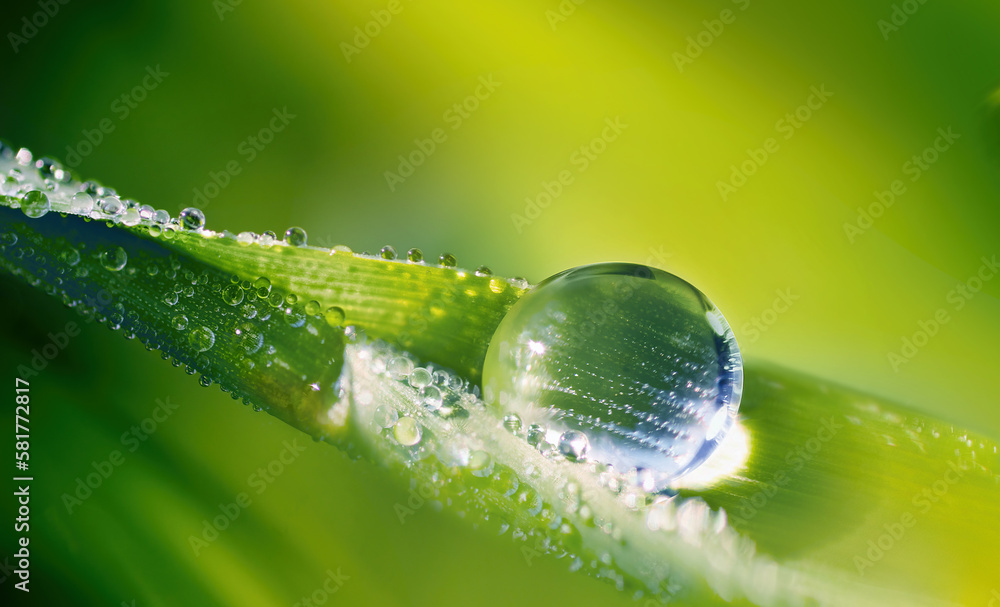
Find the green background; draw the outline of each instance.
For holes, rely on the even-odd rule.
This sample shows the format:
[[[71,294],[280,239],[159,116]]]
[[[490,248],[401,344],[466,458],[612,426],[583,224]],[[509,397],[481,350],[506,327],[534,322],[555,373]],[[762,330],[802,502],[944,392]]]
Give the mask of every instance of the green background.
[[[538,281],[567,267],[612,260],[651,263],[691,281],[711,297],[731,322],[746,358],[767,359],[908,404],[987,434],[1000,436],[1000,410],[993,382],[1000,339],[1000,278],[957,310],[947,295],[1000,251],[1000,5],[929,0],[895,30],[879,29],[901,3],[852,1],[822,5],[787,2],[400,2],[401,10],[348,62],[343,48],[388,2],[90,3],[70,1],[25,43],[1,47],[0,137],[40,154],[63,158],[106,118],[115,126],[75,168],[128,196],[176,214],[232,160],[242,168],[205,208],[210,229],[281,231],[292,224],[307,228],[311,244],[373,251],[384,245],[456,254],[460,265]],[[313,443],[200,558],[193,555],[187,540],[298,432],[198,384],[135,343],[92,324],[32,384],[33,541],[35,590],[71,604],[188,604],[291,605],[320,586],[328,568],[351,577],[328,604],[386,605],[633,604],[628,595],[546,559],[528,566],[510,540],[486,538],[447,514],[423,508],[401,525],[393,506],[407,498],[405,483],[365,463],[349,463],[331,447]],[[76,315],[4,276],[1,367],[8,376]],[[126,462],[70,516],[59,498],[115,449],[126,451]],[[167,397],[181,406],[134,454],[123,449],[119,436]],[[907,191],[853,243],[843,228],[899,178]],[[773,136],[779,146],[737,192],[722,198],[716,184]],[[384,177],[438,127],[448,136],[410,176],[392,189]],[[896,371],[887,359],[941,307],[951,319]],[[902,167],[948,127],[961,137],[914,183]],[[237,147],[285,107],[296,117],[250,163]],[[582,171],[572,158],[616,117],[628,128]],[[833,93],[788,139],[775,123],[805,103],[814,85]],[[170,74],[122,119],[114,100],[141,84],[148,65]],[[574,179],[526,226],[512,220],[565,169]],[[445,111],[475,92],[482,76],[500,84],[456,129]],[[19,32],[39,5],[6,3],[0,33]],[[677,63],[703,30],[720,27],[694,60]],[[797,297],[786,312],[771,313],[778,291]],[[708,23],[731,9],[731,24]]]

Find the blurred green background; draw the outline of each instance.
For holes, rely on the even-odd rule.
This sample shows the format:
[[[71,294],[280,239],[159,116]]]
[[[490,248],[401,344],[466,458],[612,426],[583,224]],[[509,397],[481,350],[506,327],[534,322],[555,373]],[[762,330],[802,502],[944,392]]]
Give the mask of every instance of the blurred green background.
[[[1000,410],[993,382],[1000,339],[1000,279],[986,280],[978,293],[955,291],[1000,251],[1000,6],[991,2],[728,2],[337,2],[217,2],[68,2],[34,31],[24,25],[43,9],[35,2],[4,3],[0,135],[16,147],[70,161],[78,173],[175,215],[204,192],[208,227],[236,232],[306,227],[311,244],[374,251],[383,245],[455,253],[461,265],[537,281],[568,267],[612,259],[648,263],[682,276],[711,296],[733,325],[746,359],[767,359],[905,403],[992,436],[1000,436]],[[291,605],[321,587],[328,569],[349,577],[328,604],[385,605],[633,604],[628,596],[546,559],[528,567],[510,540],[485,538],[454,517],[424,507],[400,525],[393,506],[407,498],[405,484],[367,464],[347,462],[330,446],[312,444],[202,556],[194,557],[187,539],[246,487],[249,475],[275,458],[298,432],[207,389],[134,343],[92,324],[33,383],[33,580],[37,599],[77,604],[188,604]],[[4,276],[1,367],[8,376],[76,315]],[[125,451],[125,463],[71,515],[59,497],[115,449]],[[168,397],[180,407],[132,454],[119,437]],[[906,190],[868,228],[847,230],[897,179]],[[927,320],[943,307],[950,318],[920,348],[905,350]],[[259,132],[284,108],[295,118],[249,153]],[[411,153],[420,164],[402,181],[386,177]],[[928,152],[940,128],[959,136],[945,150]],[[103,120],[106,131],[97,145],[86,145]],[[748,176],[741,186],[732,172],[746,162]],[[738,184],[722,196],[719,181]]]

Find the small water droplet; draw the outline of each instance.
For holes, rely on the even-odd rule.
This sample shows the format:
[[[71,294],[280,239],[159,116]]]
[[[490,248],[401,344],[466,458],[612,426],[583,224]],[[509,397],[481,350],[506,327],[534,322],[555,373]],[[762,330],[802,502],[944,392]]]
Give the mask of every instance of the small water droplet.
[[[413,446],[420,442],[422,434],[422,430],[415,420],[411,417],[400,417],[396,423],[393,430],[394,436],[399,443],[405,446]]]
[[[325,319],[331,327],[338,327],[342,326],[345,320],[345,313],[340,307],[334,306],[327,309],[325,313]]]
[[[171,218],[168,211],[160,209],[155,211],[152,218],[155,223],[161,224],[165,224],[170,222]]]
[[[182,314],[176,314],[172,319],[172,324],[174,329],[181,331],[185,330],[187,328],[188,320],[186,316]]]
[[[228,305],[235,306],[243,302],[244,298],[244,292],[238,284],[231,284],[222,289],[222,298]]]
[[[426,368],[418,367],[411,372],[408,377],[408,381],[411,386],[418,389],[431,385],[433,379],[431,373]]]
[[[309,316],[318,316],[322,309],[321,305],[318,301],[312,300],[305,304],[305,313]]]
[[[100,258],[101,265],[109,271],[120,271],[127,265],[127,253],[120,247],[113,247],[101,253]]]
[[[277,238],[276,234],[271,231],[264,231],[258,239],[258,244],[264,247],[268,247],[272,246],[276,242]]]
[[[125,206],[117,196],[107,196],[98,200],[100,211],[106,215],[113,217],[117,217],[125,212]]]
[[[516,413],[511,413],[504,416],[503,421],[505,428],[514,434],[518,434],[521,430],[522,426],[522,420]]]
[[[262,347],[264,339],[263,333],[252,323],[246,322],[239,324],[235,329],[235,333],[240,339],[240,345],[247,356],[255,353]]]
[[[30,218],[38,218],[43,216],[48,213],[51,207],[48,197],[44,192],[37,190],[33,190],[24,195],[21,201],[21,209],[24,214]]]
[[[449,253],[445,253],[439,256],[438,261],[439,265],[446,267],[453,268],[457,266],[457,260],[454,255]]]
[[[248,245],[253,243],[256,239],[254,233],[245,231],[239,233],[236,238],[237,242],[242,245]]]
[[[307,245],[307,234],[305,230],[299,227],[289,227],[285,233],[285,241],[291,246],[301,247]]]
[[[407,258],[409,262],[415,263],[419,263],[423,261],[423,255],[422,251],[418,248],[410,248],[407,253]]]
[[[383,259],[390,260],[395,260],[397,256],[395,249],[391,246],[387,245],[382,247],[380,251],[380,255]]]
[[[475,271],[476,276],[492,276],[492,270],[486,266],[479,266]]]
[[[589,440],[586,435],[578,431],[570,430],[563,433],[560,437],[558,447],[561,454],[571,461],[580,461],[584,459],[589,449]]]
[[[215,335],[213,331],[207,327],[201,326],[191,330],[188,335],[188,343],[198,352],[203,352],[207,351],[213,347],[215,343]]]
[[[300,327],[305,324],[307,318],[304,312],[293,306],[289,306],[284,309],[283,316],[286,324],[294,328]]]
[[[398,413],[392,406],[386,405],[381,405],[375,408],[373,415],[373,419],[374,423],[383,428],[390,428],[394,426],[399,418]]]
[[[185,229],[192,230],[200,230],[205,226],[206,220],[204,212],[197,208],[193,207],[188,207],[181,211],[179,218],[181,224]]]
[[[394,357],[387,365],[386,369],[390,376],[391,377],[396,380],[404,380],[413,370],[414,366],[412,361],[404,357]]]
[[[89,216],[93,209],[94,205],[94,200],[92,196],[86,192],[77,192],[72,198],[70,204],[70,211],[76,214]]]

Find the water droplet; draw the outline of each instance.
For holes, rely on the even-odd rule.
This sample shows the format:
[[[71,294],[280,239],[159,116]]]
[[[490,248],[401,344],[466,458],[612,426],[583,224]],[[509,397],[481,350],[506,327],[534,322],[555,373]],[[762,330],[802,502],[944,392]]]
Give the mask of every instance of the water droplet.
[[[413,370],[414,366],[412,361],[404,357],[394,357],[387,365],[386,369],[390,376],[391,377],[396,380],[404,380]]]
[[[134,226],[140,223],[141,219],[138,209],[134,208],[130,208],[125,211],[122,217],[122,224],[129,227]]]
[[[411,372],[408,377],[408,381],[411,386],[418,389],[431,385],[432,381],[433,381],[431,373],[426,368],[418,367]]]
[[[165,210],[160,209],[155,211],[153,215],[153,221],[159,224],[165,224],[170,222],[171,218],[168,212]]]
[[[405,446],[411,446],[416,445],[420,441],[422,434],[421,428],[413,418],[408,416],[399,418],[394,427],[393,432],[394,436],[399,443]]]
[[[331,327],[337,327],[342,326],[345,320],[345,313],[341,308],[334,306],[327,309],[325,313],[325,319]]]
[[[253,283],[253,287],[258,298],[265,299],[270,295],[271,287],[270,281],[264,277],[260,277]]]
[[[81,259],[80,252],[76,249],[71,247],[61,255],[61,259],[68,265],[72,267],[77,265]]]
[[[247,245],[252,244],[255,240],[255,236],[253,232],[241,232],[237,235],[236,240],[239,244],[243,245]]]
[[[300,309],[292,306],[288,306],[284,310],[283,316],[286,324],[294,328],[300,327],[305,324],[306,316]]]
[[[165,294],[163,298],[164,303],[170,306],[176,305],[179,299],[177,293],[171,291]]]
[[[176,314],[172,319],[172,324],[174,329],[181,331],[185,330],[187,328],[188,320],[186,316],[182,314]]]
[[[581,432],[573,430],[568,430],[560,436],[558,447],[560,453],[572,461],[580,461],[584,459],[589,448],[589,441],[587,436]]]
[[[322,310],[321,305],[318,301],[312,300],[305,304],[305,313],[309,316],[315,316],[319,315],[321,310]]]
[[[415,263],[419,263],[423,261],[423,254],[421,250],[417,248],[410,248],[407,253],[407,258],[409,262]]]
[[[492,270],[486,266],[479,266],[475,271],[476,276],[492,276]]]
[[[192,230],[200,230],[205,226],[206,220],[205,214],[200,209],[193,207],[188,207],[181,211],[179,218],[181,224],[185,229]]]
[[[285,302],[290,305],[295,305],[298,301],[298,297],[295,293],[290,293],[285,296]]]
[[[244,298],[244,292],[238,284],[231,284],[222,289],[222,298],[228,305],[235,306],[243,302]]]
[[[373,419],[374,423],[383,428],[390,428],[394,426],[398,419],[398,412],[392,407],[388,405],[381,405],[375,408],[373,415]]]
[[[94,205],[94,200],[92,196],[86,192],[77,192],[72,198],[70,204],[70,210],[72,213],[89,216],[93,209]]]
[[[277,237],[275,233],[271,231],[264,231],[260,236],[258,240],[258,244],[265,247],[269,247],[273,245],[276,241]]]
[[[188,335],[188,343],[198,352],[203,352],[207,351],[213,347],[215,343],[215,335],[213,331],[207,327],[201,326],[191,330]]]
[[[569,457],[579,453],[622,474],[635,470],[652,479],[655,490],[664,489],[671,480],[700,465],[716,449],[735,419],[742,390],[742,359],[728,323],[704,294],[682,279],[662,271],[631,264],[600,264],[566,271],[548,279],[518,299],[499,326],[489,346],[482,381],[491,404],[506,414],[517,414],[523,419],[544,419],[544,425],[529,427],[528,438],[539,444],[549,432],[569,440],[559,440],[559,449]],[[589,450],[579,448],[582,442],[576,433],[589,440]]]
[[[246,355],[250,355],[255,353],[262,347],[264,339],[263,333],[252,323],[244,322],[239,325],[235,328],[235,332],[240,340],[240,345]]]
[[[522,420],[516,413],[511,413],[504,416],[503,421],[504,425],[507,429],[509,431],[515,434],[520,433],[522,426]]]
[[[163,232],[163,228],[158,224],[153,224],[148,227],[148,231],[149,235],[155,238],[160,236]]]
[[[390,260],[395,260],[397,256],[395,249],[391,246],[387,245],[382,247],[380,251],[380,255],[383,259]]]
[[[127,253],[120,247],[114,247],[101,253],[100,258],[101,265],[109,271],[120,271],[127,265]]]
[[[285,241],[291,246],[301,247],[307,245],[307,234],[305,230],[299,227],[289,227],[285,233]]]
[[[489,475],[492,462],[491,456],[485,450],[475,450],[469,453],[468,467],[475,474],[478,476],[487,476]]]
[[[48,197],[44,192],[37,190],[33,190],[24,195],[21,201],[21,209],[24,214],[30,218],[38,218],[43,216],[48,213],[51,207]]]
[[[125,206],[117,196],[107,196],[99,199],[99,205],[100,211],[106,215],[113,217],[117,217],[125,212]]]
[[[438,261],[439,265],[446,267],[452,268],[457,266],[457,260],[454,255],[449,253],[445,253],[439,256]]]

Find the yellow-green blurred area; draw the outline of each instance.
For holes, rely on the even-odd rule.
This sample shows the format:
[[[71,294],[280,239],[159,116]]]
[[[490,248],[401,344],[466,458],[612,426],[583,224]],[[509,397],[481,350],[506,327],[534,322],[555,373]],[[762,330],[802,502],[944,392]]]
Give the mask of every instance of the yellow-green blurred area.
[[[205,209],[209,228],[258,232],[303,226],[311,244],[374,251],[383,245],[456,255],[460,265],[538,281],[568,267],[614,259],[652,264],[691,281],[713,299],[733,325],[746,359],[766,359],[886,397],[995,437],[1000,434],[1000,414],[994,384],[1000,339],[1000,279],[987,263],[1000,255],[1000,6],[993,2],[729,2],[438,2],[71,2],[48,18],[36,2],[7,2],[2,17],[0,136],[14,146],[75,163],[75,171],[173,215],[188,205]],[[452,516],[424,506],[401,524],[395,506],[409,500],[404,484],[366,463],[354,463],[264,414],[256,414],[95,322],[32,381],[32,595],[71,604],[185,604],[292,605],[322,588],[329,570],[347,577],[326,605],[633,605],[629,594],[567,570],[566,562],[538,558],[528,566],[515,543],[483,536]],[[3,382],[76,315],[4,276]],[[253,503],[197,557],[188,539],[244,491]],[[61,497],[117,449],[125,462],[70,515]],[[258,495],[247,480],[297,437],[308,448]],[[180,406],[133,453],[120,439],[167,397]],[[3,555],[14,551],[9,528]]]

